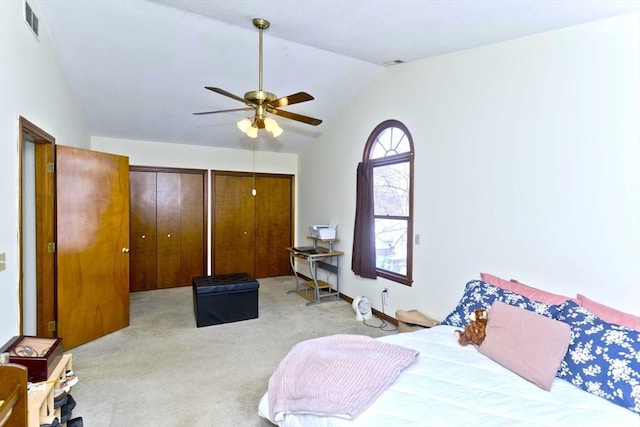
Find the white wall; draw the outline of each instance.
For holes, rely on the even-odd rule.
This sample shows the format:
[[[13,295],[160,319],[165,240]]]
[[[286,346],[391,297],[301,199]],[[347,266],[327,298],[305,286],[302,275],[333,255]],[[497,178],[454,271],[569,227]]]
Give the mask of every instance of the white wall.
[[[381,310],[380,290],[389,288],[390,304],[384,310],[393,315],[397,309],[417,309],[441,319],[453,308],[462,293],[465,282],[485,271],[573,297],[578,292],[623,310],[640,315],[640,34],[638,13],[551,32],[390,68],[357,98],[339,122],[300,155],[298,243],[303,244],[306,225],[336,219],[340,222],[337,249],[345,251],[340,279],[343,292],[351,296],[365,295]],[[355,276],[350,270],[355,200],[355,172],[369,133],[384,119],[398,119],[407,125],[415,139],[415,232],[421,236],[421,245],[414,245],[414,282],[412,288],[382,279],[368,280]]]
[[[250,150],[225,149],[200,146],[118,139],[93,136],[91,140],[91,146],[93,150],[128,156],[130,165],[218,170],[253,171],[254,151]],[[255,151],[255,172],[295,174],[297,170],[297,154]]]
[[[18,191],[19,169],[18,136],[18,117],[22,116],[55,137],[59,144],[82,147],[89,147],[89,136],[81,115],[51,45],[45,22],[40,21],[40,36],[38,41],[23,21],[23,1],[0,1],[0,82],[0,193],[2,197],[0,213],[0,253],[6,253],[7,269],[0,272],[0,345],[19,332],[18,274],[19,270],[18,231]],[[33,4],[36,15],[37,7]]]

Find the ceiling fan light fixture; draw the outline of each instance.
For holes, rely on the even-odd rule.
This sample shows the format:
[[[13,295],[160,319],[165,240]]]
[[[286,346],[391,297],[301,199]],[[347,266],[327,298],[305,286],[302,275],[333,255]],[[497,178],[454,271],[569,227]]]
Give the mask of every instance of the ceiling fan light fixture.
[[[251,125],[245,132],[248,137],[256,139],[258,134],[258,129],[255,125]]]
[[[250,119],[246,118],[243,119],[237,122],[237,126],[239,130],[240,130],[244,133],[247,133],[247,130],[251,127],[252,123]]]
[[[283,133],[283,129],[276,125],[277,126],[272,132],[273,136],[276,137],[277,137]]]
[[[283,133],[283,129],[279,126],[275,120],[269,117],[265,117],[264,122],[266,130],[272,133],[274,137],[277,137]]]

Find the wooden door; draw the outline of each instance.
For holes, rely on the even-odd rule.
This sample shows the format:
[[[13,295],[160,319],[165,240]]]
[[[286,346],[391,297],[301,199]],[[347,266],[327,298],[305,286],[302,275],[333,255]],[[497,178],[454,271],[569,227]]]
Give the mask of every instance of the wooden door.
[[[291,270],[288,253],[285,248],[292,246],[293,212],[293,176],[273,176],[257,176],[256,181],[256,195],[255,200],[256,206],[255,227],[256,231],[255,248],[255,277],[257,278],[291,275]]]
[[[65,350],[75,347],[129,325],[129,181],[128,158],[58,145],[56,149],[57,279],[57,304],[59,331]]]
[[[252,276],[255,274],[254,259],[254,212],[255,202],[251,191],[253,187],[253,177],[240,174],[233,174],[215,173],[213,177],[213,189],[214,199],[212,265],[213,274],[239,273],[244,272]]]
[[[174,287],[180,285],[180,242],[181,238],[180,219],[180,175],[175,173],[159,173],[157,175],[157,265],[157,288]]]
[[[130,291],[138,291],[156,289],[157,279],[157,251],[156,202],[157,195],[156,182],[156,173],[152,173],[132,170],[129,174],[130,184],[130,202],[131,206],[130,231],[131,250],[130,255]]]

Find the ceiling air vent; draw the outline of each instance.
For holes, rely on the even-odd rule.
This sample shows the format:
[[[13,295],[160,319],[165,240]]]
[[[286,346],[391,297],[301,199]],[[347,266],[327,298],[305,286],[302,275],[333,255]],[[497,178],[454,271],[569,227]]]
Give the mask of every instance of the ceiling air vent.
[[[400,59],[396,59],[396,60],[385,61],[384,64],[389,66],[403,64],[401,63],[405,63],[405,61]]]
[[[31,29],[36,37],[38,39],[39,31],[39,20],[30,5],[25,1],[24,5],[25,5],[24,12],[25,10],[25,20],[28,25]]]

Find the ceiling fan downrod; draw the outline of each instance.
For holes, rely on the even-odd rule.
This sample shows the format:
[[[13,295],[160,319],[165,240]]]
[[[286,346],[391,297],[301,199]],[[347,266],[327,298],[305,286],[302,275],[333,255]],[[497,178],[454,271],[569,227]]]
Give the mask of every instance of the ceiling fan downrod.
[[[257,91],[250,91],[245,94],[244,98],[256,104],[261,105],[272,101],[277,98],[275,94],[269,92],[263,91],[263,31],[270,27],[270,23],[266,19],[260,18],[254,18],[252,22],[255,27],[259,30],[259,83]]]
[[[260,18],[254,18],[252,22],[255,27],[259,30],[259,91],[262,91],[263,85],[263,76],[262,72],[263,68],[263,31],[269,28],[270,24],[266,19]]]

